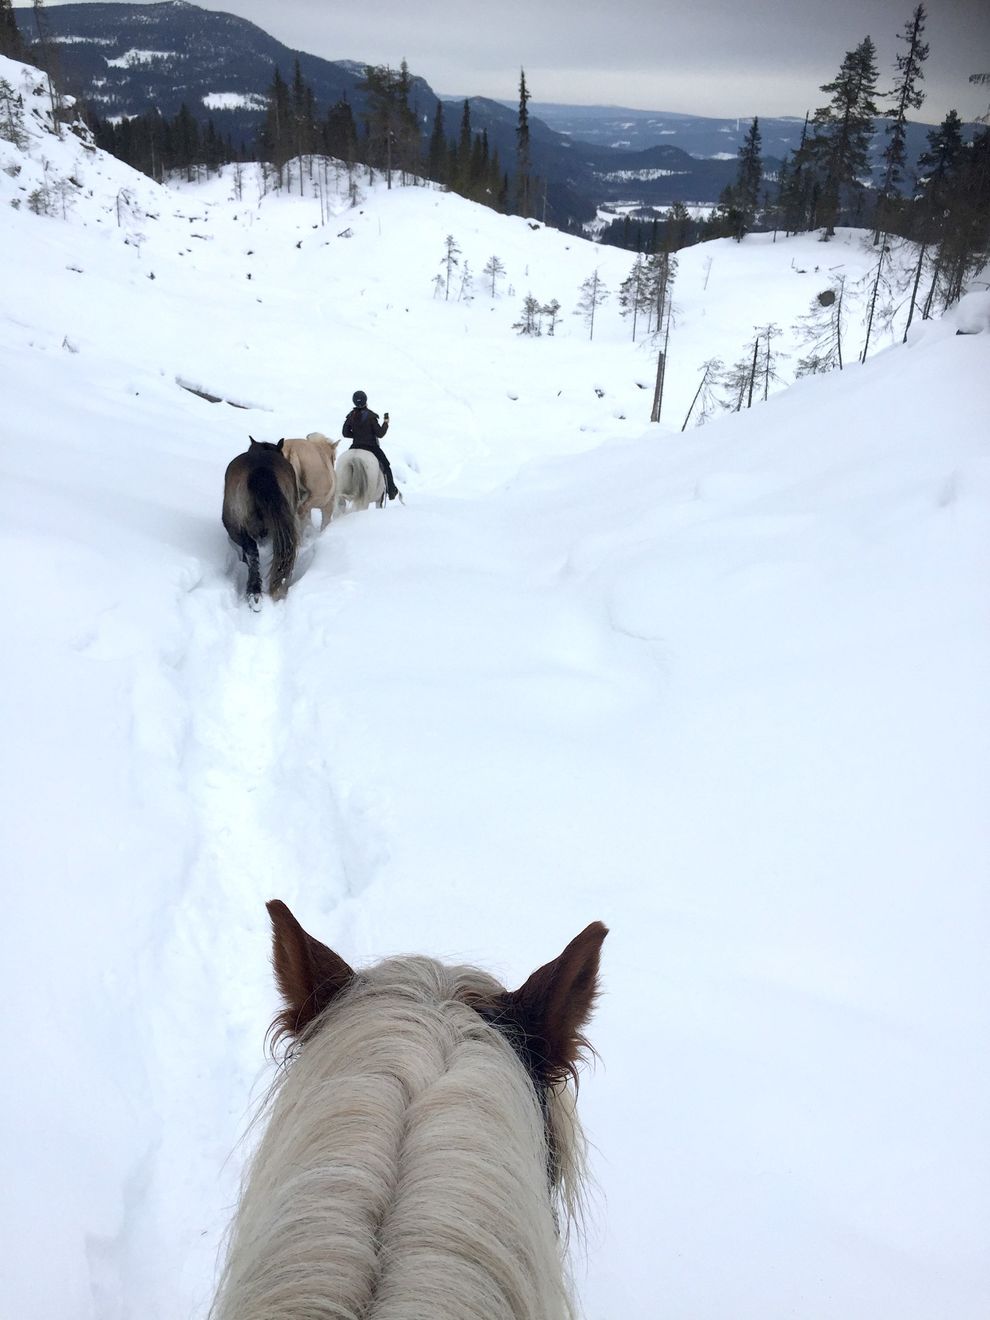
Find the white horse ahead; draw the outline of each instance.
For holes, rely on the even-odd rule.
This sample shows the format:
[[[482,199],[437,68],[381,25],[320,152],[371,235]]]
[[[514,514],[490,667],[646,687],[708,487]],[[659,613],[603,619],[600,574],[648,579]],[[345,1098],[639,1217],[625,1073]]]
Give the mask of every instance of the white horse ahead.
[[[273,1038],[290,1040],[289,1057],[271,1096],[269,1120],[242,1192],[212,1320],[419,1320],[561,1320],[574,1314],[564,1263],[567,1222],[581,1195],[584,1144],[574,1107],[576,1066],[587,1043],[581,1031],[594,1004],[604,925],[595,921],[513,993],[479,970],[418,957],[393,958],[356,973],[339,955],[306,933],[283,902],[270,901],[274,968],[285,1006],[273,1024]]]
[[[338,458],[336,466],[336,505],[338,514],[349,509],[366,510],[373,501],[379,508],[384,507],[386,496],[385,480],[378,460],[373,453],[366,450],[350,448]]]

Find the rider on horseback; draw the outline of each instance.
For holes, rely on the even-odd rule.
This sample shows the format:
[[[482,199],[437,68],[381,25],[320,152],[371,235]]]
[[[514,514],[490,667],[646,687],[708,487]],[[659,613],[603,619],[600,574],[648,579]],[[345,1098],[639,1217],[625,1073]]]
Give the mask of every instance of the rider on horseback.
[[[342,436],[351,439],[351,448],[367,450],[378,459],[385,481],[389,500],[394,500],[399,494],[388,459],[378,442],[388,432],[389,414],[385,413],[381,423],[376,413],[368,409],[366,392],[359,390],[352,395],[353,408],[344,421],[342,428]]]

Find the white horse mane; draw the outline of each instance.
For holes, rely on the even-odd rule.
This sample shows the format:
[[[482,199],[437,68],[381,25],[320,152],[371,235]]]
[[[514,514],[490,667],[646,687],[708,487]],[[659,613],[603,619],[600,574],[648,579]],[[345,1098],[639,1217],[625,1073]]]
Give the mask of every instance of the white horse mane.
[[[213,1314],[214,1320],[546,1320],[574,1315],[565,1278],[564,1245],[578,1206],[584,1171],[584,1141],[576,1118],[572,1082],[547,1090],[544,1113],[528,1072],[508,1039],[468,1004],[493,1000],[504,988],[483,972],[415,957],[388,960],[360,974],[304,1032],[267,1104],[267,1128],[248,1171]]]

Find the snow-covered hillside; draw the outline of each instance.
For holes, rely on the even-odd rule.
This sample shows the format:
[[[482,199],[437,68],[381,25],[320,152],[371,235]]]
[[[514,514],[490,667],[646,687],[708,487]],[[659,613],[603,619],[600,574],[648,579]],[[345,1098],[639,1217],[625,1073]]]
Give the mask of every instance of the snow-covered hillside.
[[[589,1320],[877,1320],[982,1320],[990,1306],[990,1032],[987,965],[988,566],[990,296],[974,293],[946,320],[886,331],[866,365],[799,382],[749,411],[679,432],[706,358],[738,358],[756,325],[780,324],[788,382],[799,347],[790,329],[840,267],[852,287],[874,261],[861,236],[713,244],[681,253],[663,424],[648,426],[656,351],[634,343],[613,298],[631,258],[427,189],[363,185],[355,207],[330,170],[324,195],[264,195],[255,169],[165,191],[69,135],[51,136],[36,74],[0,59],[0,77],[26,91],[21,141],[0,140],[0,389],[4,401],[0,507],[8,625],[3,657],[4,1026],[10,1060],[0,1102],[5,1148],[0,1314],[40,1320],[205,1317],[221,1238],[235,1200],[249,1116],[270,1079],[262,1038],[275,1008],[264,899],[285,898],[307,927],[357,964],[400,950],[478,962],[514,986],[593,918],[607,921],[603,997],[589,1033],[602,1059],[580,1088],[598,1188],[575,1275]],[[355,387],[394,419],[386,445],[408,503],[336,521],[307,547],[286,603],[249,613],[219,519],[223,468],[255,438],[338,429]],[[475,274],[473,302],[434,296],[448,233]],[[512,330],[527,292],[564,308],[556,335],[529,340]],[[612,292],[590,339],[574,309],[580,283],[597,267]],[[484,296],[481,268],[495,254],[507,268],[496,297]],[[59,202],[34,215],[28,199],[47,185]]]

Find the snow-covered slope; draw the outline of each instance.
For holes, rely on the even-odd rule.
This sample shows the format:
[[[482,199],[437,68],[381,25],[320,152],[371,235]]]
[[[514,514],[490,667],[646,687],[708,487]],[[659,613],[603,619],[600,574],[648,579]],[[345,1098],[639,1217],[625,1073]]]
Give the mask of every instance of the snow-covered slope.
[[[4,1019],[10,1059],[0,1109],[7,1141],[0,1310],[33,1319],[205,1316],[218,1246],[236,1194],[247,1116],[269,1080],[261,1040],[274,1008],[263,900],[277,895],[354,963],[403,949],[478,961],[514,985],[594,917],[608,922],[603,997],[590,1033],[602,1059],[580,1089],[599,1189],[576,1275],[588,1317],[979,1320],[990,1305],[987,1004],[987,517],[990,495],[986,407],[990,312],[985,294],[842,375],[805,380],[745,414],[679,433],[704,358],[738,356],[755,324],[793,324],[834,265],[855,278],[871,265],[860,238],[717,244],[682,253],[667,399],[672,425],[647,426],[654,360],[607,303],[591,341],[571,308],[595,265],[614,291],[630,258],[424,189],[367,188],[353,209],[329,172],[324,196],[261,196],[256,172],[166,192],[70,137],[53,140],[29,84],[23,145],[0,140],[0,388],[4,402],[0,513],[8,627],[3,655]],[[308,546],[286,604],[248,613],[218,519],[224,465],[248,442],[320,429],[334,435],[356,387],[394,418],[388,444],[408,504],[341,520]],[[470,305],[433,296],[447,233],[479,275]],[[568,313],[554,338],[522,339],[511,328],[527,291]],[[46,176],[75,179],[63,219],[27,209]],[[482,297],[480,268],[494,252],[507,267],[498,297]]]

